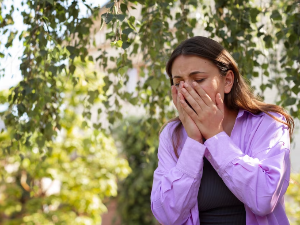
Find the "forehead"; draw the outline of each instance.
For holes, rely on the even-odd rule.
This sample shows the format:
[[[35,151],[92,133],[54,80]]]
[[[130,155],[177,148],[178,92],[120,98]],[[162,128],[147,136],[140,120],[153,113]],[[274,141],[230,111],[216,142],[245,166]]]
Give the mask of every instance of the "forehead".
[[[183,55],[179,55],[174,61],[171,68],[172,76],[176,75],[180,76],[184,76],[189,74],[191,72],[196,71],[200,71],[206,73],[218,71],[218,68],[209,60],[201,57],[195,56]]]

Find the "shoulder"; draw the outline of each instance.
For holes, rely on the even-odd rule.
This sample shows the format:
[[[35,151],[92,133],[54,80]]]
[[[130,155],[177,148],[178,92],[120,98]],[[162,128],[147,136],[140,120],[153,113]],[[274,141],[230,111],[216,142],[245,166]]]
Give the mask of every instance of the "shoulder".
[[[259,114],[255,115],[249,112],[249,114],[247,118],[251,120],[253,134],[252,145],[261,147],[256,150],[263,149],[269,149],[281,143],[286,147],[289,148],[290,142],[289,134],[289,130],[288,126],[283,123],[286,123],[286,118],[282,114],[274,112],[269,112],[267,113],[263,112]]]
[[[178,120],[174,120],[176,121],[171,121],[166,124],[163,128],[160,134],[159,133],[160,139],[162,138],[167,139],[171,139],[172,135],[172,134],[177,126],[178,124],[179,126],[180,121]]]
[[[159,144],[168,148],[173,149],[173,135],[176,131],[175,130],[177,126],[181,123],[180,120],[174,120],[176,121],[171,121],[166,124],[161,132],[159,136]]]
[[[174,151],[172,139],[172,135],[175,129],[180,123],[180,121],[171,121],[165,125],[159,135],[159,141],[158,156],[159,160],[161,163],[170,160],[173,162],[177,162],[177,158]]]
[[[250,112],[246,110],[240,110],[243,112],[240,114],[247,114],[247,120],[250,120],[255,123],[258,123],[259,127],[267,128],[268,127],[279,127],[288,128],[286,127],[288,126],[281,122],[286,122],[286,119],[282,114],[274,112],[266,112],[268,113],[263,112],[256,114]]]
[[[288,130],[288,126],[285,124],[283,123],[286,123],[286,119],[282,114],[274,112],[269,112],[267,113],[263,112],[262,115],[262,119],[261,126],[265,129],[273,129],[277,130],[279,129]]]

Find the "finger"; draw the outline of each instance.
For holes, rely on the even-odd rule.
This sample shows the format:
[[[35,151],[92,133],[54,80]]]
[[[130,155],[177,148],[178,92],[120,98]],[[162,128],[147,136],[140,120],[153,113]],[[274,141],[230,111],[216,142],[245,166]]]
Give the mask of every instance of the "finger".
[[[181,120],[185,120],[189,118],[189,117],[186,113],[182,107],[182,106],[180,102],[181,100],[185,101],[184,97],[179,91],[178,93],[178,100],[177,104],[178,106],[179,118],[180,116]]]
[[[177,91],[177,106],[179,113],[182,112],[181,106],[180,103],[180,90],[182,89],[183,85],[183,81],[180,81],[178,90]]]
[[[173,84],[171,87],[172,99],[174,104],[177,110],[177,90],[175,86]]]
[[[201,113],[202,109],[196,101],[185,88],[182,88],[181,93],[184,97],[184,99],[188,106],[198,114]],[[203,104],[205,105],[204,102]]]
[[[182,108],[180,103],[180,99],[183,98],[182,94],[181,93],[178,93],[177,98],[177,109],[180,115],[181,114],[182,114],[183,109]]]
[[[190,116],[195,122],[197,118],[197,115],[195,111],[186,103],[182,94],[180,93],[179,92],[180,98],[180,103],[182,111],[186,112],[186,114]]]
[[[203,106],[206,106],[202,99],[201,98],[198,94],[191,86],[186,83],[184,85],[184,89],[183,87],[182,92],[184,96],[187,100],[188,102],[196,112],[200,112],[201,111]]]
[[[192,120],[188,114],[183,110],[185,109],[182,109],[181,114],[182,122],[189,122],[187,121]]]
[[[207,106],[209,106],[210,107],[214,105],[214,103],[207,93],[204,90],[200,85],[195,82],[193,82],[193,85],[195,90],[201,98],[206,105]]]
[[[177,92],[178,100],[177,105],[179,114],[183,117],[185,117],[183,118],[189,117],[186,113],[182,107],[182,106],[180,102],[181,100],[183,101],[191,108],[192,106],[187,103],[187,101],[183,95],[182,92],[184,86],[184,82],[182,80],[179,85],[178,94]]]
[[[220,94],[219,92],[216,96],[216,104],[219,110],[224,114],[224,104]]]

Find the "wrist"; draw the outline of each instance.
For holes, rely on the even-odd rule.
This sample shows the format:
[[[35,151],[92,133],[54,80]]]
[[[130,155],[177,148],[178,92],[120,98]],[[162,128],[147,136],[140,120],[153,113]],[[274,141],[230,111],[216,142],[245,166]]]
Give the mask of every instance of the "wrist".
[[[202,144],[203,144],[203,138],[201,137],[197,137],[189,136],[190,138]]]
[[[205,136],[206,140],[214,136],[215,136],[220,133],[224,131],[223,129],[220,129],[216,131],[208,134]]]

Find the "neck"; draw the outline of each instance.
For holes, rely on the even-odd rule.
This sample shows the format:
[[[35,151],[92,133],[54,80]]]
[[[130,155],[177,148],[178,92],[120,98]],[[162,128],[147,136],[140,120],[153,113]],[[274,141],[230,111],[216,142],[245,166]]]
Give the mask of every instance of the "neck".
[[[225,105],[224,110],[224,118],[222,124],[224,131],[228,134],[226,135],[230,136],[235,123],[236,118],[238,114],[238,110],[229,110]]]

